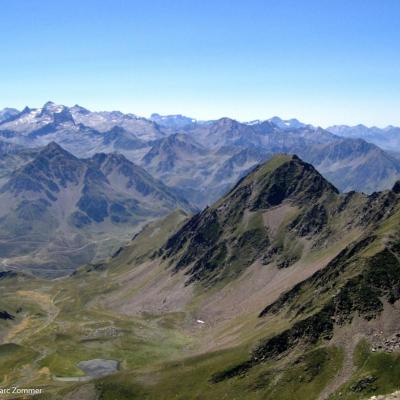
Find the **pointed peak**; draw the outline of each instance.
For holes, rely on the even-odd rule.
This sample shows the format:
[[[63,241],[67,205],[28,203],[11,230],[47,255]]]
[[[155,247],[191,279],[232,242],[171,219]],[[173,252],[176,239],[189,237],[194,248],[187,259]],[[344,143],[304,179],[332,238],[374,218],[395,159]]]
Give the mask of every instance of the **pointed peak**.
[[[42,108],[42,113],[60,113],[68,109],[66,107],[62,105],[58,105],[51,101],[49,101],[45,103]]]
[[[263,174],[270,174],[283,165],[291,162],[295,162],[304,163],[298,156],[293,154],[280,153],[273,155],[270,159],[263,163],[258,165],[254,170],[254,174],[260,175]],[[248,175],[252,177],[252,174]]]
[[[49,117],[53,119],[55,123],[60,123],[70,122],[75,123],[69,108],[68,108],[63,105],[58,105],[50,101],[46,103],[45,103],[41,110],[40,115],[40,117],[45,116]]]
[[[70,158],[77,158],[74,156],[62,147],[57,143],[53,141],[49,143],[39,152],[38,157],[41,157],[52,158],[60,156]]]
[[[239,182],[224,198],[236,197],[236,193],[244,187],[248,188],[252,194],[251,206],[253,210],[272,207],[277,205],[288,199],[302,204],[308,201],[317,199],[328,194],[336,194],[340,192],[329,182],[311,165],[301,160],[297,155],[283,154],[277,154],[267,161],[257,167]]]
[[[44,147],[42,151],[47,151],[45,152],[52,151],[64,151],[64,150],[59,144],[54,141],[51,141]]]
[[[399,180],[397,181],[396,181],[392,189],[393,192],[397,194],[400,194],[400,180]]]
[[[27,106],[25,106],[23,110],[22,109],[21,114],[25,114],[30,112],[33,110]]]
[[[77,104],[74,105],[74,106],[70,108],[70,111],[73,112],[85,115],[90,114],[90,110],[87,109]]]

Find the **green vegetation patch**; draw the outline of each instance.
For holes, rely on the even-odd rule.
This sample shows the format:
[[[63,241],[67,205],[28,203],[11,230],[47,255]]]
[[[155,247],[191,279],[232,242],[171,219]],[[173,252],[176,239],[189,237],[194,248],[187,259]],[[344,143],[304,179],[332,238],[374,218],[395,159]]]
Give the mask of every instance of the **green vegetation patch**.
[[[328,400],[335,400],[344,399],[349,400],[364,399],[374,395],[392,393],[400,388],[400,353],[394,353],[372,352],[370,346],[366,340],[362,340],[358,344],[354,352],[354,362],[356,370],[349,381],[335,392]]]
[[[336,347],[323,347],[312,351],[299,358],[292,364],[287,366],[276,383],[272,381],[268,388],[265,399],[293,400],[317,399],[319,394],[340,369],[343,361],[343,351]]]
[[[0,345],[0,382],[3,382],[6,376],[9,375],[18,370],[25,365],[32,363],[37,355],[37,353],[31,349],[12,343]]]

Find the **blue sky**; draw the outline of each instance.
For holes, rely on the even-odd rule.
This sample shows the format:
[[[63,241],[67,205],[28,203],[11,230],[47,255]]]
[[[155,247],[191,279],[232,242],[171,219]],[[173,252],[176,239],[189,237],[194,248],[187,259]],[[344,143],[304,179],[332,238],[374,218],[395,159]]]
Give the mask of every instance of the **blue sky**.
[[[170,1],[166,0],[128,1],[115,0],[47,1],[14,0],[1,3],[0,11],[0,108],[10,106],[21,108],[26,105],[38,107],[48,100],[68,105],[78,104],[96,110],[120,110],[146,116],[153,112],[165,113],[180,113],[203,119],[227,116],[242,120],[263,119],[278,115],[284,118],[295,117],[307,122],[326,126],[335,123],[362,123],[381,126],[400,123],[400,1],[394,0],[296,0],[202,0]]]

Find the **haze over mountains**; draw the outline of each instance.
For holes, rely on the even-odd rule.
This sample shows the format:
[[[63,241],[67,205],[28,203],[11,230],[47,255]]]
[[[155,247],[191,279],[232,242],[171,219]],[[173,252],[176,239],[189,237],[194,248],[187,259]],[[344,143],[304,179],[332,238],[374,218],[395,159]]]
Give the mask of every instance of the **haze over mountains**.
[[[388,126],[384,128],[370,127],[360,124],[355,126],[341,125],[337,125],[329,127],[328,130],[340,136],[354,138],[360,138],[375,144],[388,151],[400,152],[400,127]]]
[[[192,207],[174,191],[152,177],[140,167],[127,160],[122,154],[112,153],[108,154],[100,153],[86,159],[79,159],[63,149],[57,144],[52,142],[39,151],[18,153],[22,159],[15,162],[17,168],[2,179],[4,182],[0,189],[0,255],[3,260],[3,266],[13,266],[28,269],[35,273],[50,276],[64,275],[83,263],[109,255],[146,223],[153,219],[163,216],[178,208],[189,211],[194,211]],[[5,158],[7,163],[14,159],[15,155],[9,152]]]
[[[386,139],[383,133],[379,138],[366,137],[368,144],[363,138],[363,134],[350,134],[348,129],[333,127],[331,131],[305,124],[295,119],[285,120],[275,117],[268,120],[243,123],[227,118],[210,121],[198,121],[181,115],[163,116],[154,113],[149,119],[119,112],[92,112],[80,106],[67,107],[49,102],[39,109],[24,108],[20,113],[13,109],[6,109],[1,112],[0,127],[0,141],[30,148],[40,147],[54,141],[77,157],[86,158],[100,152],[108,153],[117,151],[168,185],[177,189],[194,205],[201,208],[213,202],[235,184],[238,179],[259,163],[276,153],[295,153],[310,162],[342,191],[356,190],[369,193],[391,187],[400,173],[400,164],[395,155],[381,150],[372,143],[383,144]],[[394,128],[390,132],[392,143],[397,141]],[[392,151],[400,148],[393,145],[387,146]]]

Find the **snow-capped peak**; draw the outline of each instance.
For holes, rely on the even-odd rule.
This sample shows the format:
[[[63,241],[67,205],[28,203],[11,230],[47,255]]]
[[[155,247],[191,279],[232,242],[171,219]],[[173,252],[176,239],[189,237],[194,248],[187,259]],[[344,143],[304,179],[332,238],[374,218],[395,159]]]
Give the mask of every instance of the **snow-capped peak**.
[[[42,108],[42,112],[53,113],[59,113],[63,111],[66,107],[62,105],[58,105],[53,102],[49,101],[47,102],[46,102]]]
[[[280,117],[275,116],[271,118],[268,121],[272,123],[278,127],[282,129],[297,129],[305,127],[309,125],[303,123],[296,119],[295,118],[286,120],[281,119]]]

